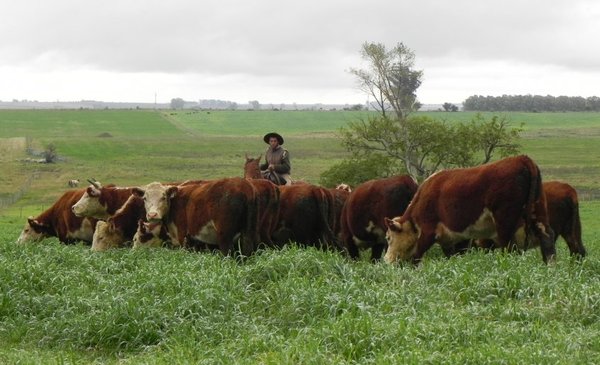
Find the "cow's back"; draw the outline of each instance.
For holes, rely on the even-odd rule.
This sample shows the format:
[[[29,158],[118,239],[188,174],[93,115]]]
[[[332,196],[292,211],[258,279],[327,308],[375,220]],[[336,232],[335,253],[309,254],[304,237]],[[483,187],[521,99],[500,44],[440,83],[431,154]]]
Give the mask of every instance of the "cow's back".
[[[368,181],[356,187],[345,202],[340,218],[342,241],[351,257],[358,257],[358,245],[369,248],[376,246],[372,256],[373,260],[379,259],[385,244],[385,233],[387,229],[384,221],[385,217],[392,217],[401,215],[406,209],[417,190],[418,186],[414,180],[408,175],[400,175],[387,178],[377,179]]]
[[[333,213],[333,195],[324,188],[306,183],[279,187],[281,192],[280,197],[280,207],[279,220],[274,237],[275,242],[279,244],[284,244],[291,241],[306,245],[328,246],[332,243],[335,247],[335,237],[330,225]]]

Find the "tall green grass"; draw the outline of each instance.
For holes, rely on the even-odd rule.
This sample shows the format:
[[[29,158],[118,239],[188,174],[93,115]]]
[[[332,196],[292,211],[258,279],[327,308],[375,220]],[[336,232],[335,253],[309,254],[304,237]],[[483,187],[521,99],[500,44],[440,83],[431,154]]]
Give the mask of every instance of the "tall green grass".
[[[15,246],[5,234],[1,248],[0,343],[0,360],[50,363],[65,358],[85,362],[96,361],[112,363],[343,363],[477,363],[481,362],[530,363],[593,363],[600,360],[600,345],[597,340],[600,323],[600,288],[598,254],[599,241],[587,242],[592,255],[582,263],[568,259],[564,243],[559,248],[560,260],[553,266],[543,266],[539,252],[533,251],[522,255],[474,252],[447,260],[438,249],[431,251],[420,268],[349,261],[338,254],[291,246],[281,251],[263,250],[244,263],[214,255],[162,249],[133,251],[124,249],[95,254],[83,246],[64,246],[51,239],[41,245]]]

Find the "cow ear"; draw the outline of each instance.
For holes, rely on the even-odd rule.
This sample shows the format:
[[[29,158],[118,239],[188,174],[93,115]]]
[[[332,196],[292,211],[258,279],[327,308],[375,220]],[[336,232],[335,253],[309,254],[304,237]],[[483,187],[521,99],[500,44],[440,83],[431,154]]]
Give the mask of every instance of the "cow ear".
[[[168,199],[171,199],[175,197],[178,191],[178,187],[176,186],[172,186],[168,188],[166,192],[166,195]]]
[[[384,218],[386,226],[392,231],[396,232],[400,232],[401,231],[401,227],[400,227],[397,225],[396,225],[394,220],[387,217]]]
[[[138,222],[138,232],[139,230],[142,234],[146,233],[146,226],[143,220],[141,219],[139,219]]]
[[[113,218],[111,217],[110,217],[106,220],[107,228],[110,231],[114,231],[116,229]]]
[[[89,196],[96,197],[100,196],[100,190],[97,189],[93,186],[88,186],[87,191],[87,193]]]
[[[35,219],[31,218],[28,218],[28,222],[29,224],[32,228],[36,228],[40,229],[46,227],[46,225],[42,223],[41,223]]]
[[[144,196],[145,192],[142,188],[136,187],[135,186],[132,190],[132,194],[138,197],[142,198]]]

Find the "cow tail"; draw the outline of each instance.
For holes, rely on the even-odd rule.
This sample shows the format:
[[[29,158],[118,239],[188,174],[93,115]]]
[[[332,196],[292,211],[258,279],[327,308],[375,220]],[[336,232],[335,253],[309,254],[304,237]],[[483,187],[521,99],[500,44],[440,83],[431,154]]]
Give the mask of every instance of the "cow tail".
[[[334,221],[334,207],[333,194],[330,193],[323,188],[318,188],[318,195],[320,196],[315,197],[319,205],[320,216],[321,222],[321,237],[323,241],[321,244],[327,247],[338,247],[338,244],[335,238],[335,235],[332,229],[332,225]]]
[[[571,220],[570,235],[572,240],[574,240],[578,247],[569,247],[571,251],[571,254],[578,254],[582,257],[586,255],[586,251],[582,241],[582,233],[581,224],[578,205],[578,201],[569,199],[571,211]],[[576,248],[578,252],[573,252]],[[555,234],[559,234],[556,231]]]
[[[530,177],[530,183],[525,212],[525,251],[529,248],[530,235],[536,228],[534,218],[537,219],[536,212],[536,202],[542,193],[542,182],[540,170],[536,164],[528,157],[526,157],[526,164]]]
[[[247,203],[246,226],[243,240],[244,244],[244,255],[250,255],[256,250],[259,240],[260,242],[259,231],[260,217],[258,197],[257,191],[253,184],[244,178],[244,182],[250,187],[247,197]]]

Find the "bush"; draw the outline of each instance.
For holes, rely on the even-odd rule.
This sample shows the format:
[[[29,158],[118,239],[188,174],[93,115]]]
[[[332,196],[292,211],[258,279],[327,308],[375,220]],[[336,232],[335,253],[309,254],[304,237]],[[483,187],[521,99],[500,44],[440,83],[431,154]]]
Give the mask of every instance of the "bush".
[[[334,187],[342,182],[352,186],[356,186],[371,179],[387,177],[398,173],[398,168],[396,163],[389,157],[378,154],[370,154],[370,155],[358,158],[347,160],[333,166],[320,175],[320,184],[327,187]]]
[[[46,148],[43,153],[43,157],[44,157],[46,163],[52,163],[56,161],[58,157],[55,145],[51,143],[46,146]]]

